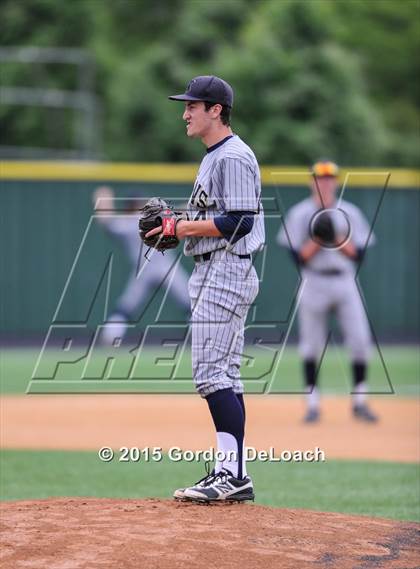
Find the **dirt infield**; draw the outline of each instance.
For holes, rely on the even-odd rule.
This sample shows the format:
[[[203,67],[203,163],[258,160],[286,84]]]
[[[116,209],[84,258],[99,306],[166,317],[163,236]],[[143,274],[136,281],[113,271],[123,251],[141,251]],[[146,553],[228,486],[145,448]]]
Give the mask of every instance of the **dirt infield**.
[[[375,568],[416,569],[420,558],[420,524],[304,510],[286,510],[243,504],[204,506],[153,499],[143,500],[77,499],[53,499],[1,504],[2,545],[2,569],[46,568],[63,569],[113,568],[117,569],[175,569],[179,568],[200,569],[240,568],[245,569],[297,569],[313,568],[366,569]]]
[[[205,401],[196,396],[107,395],[53,396],[33,395],[29,396],[5,396],[0,399],[0,444],[3,448],[97,450],[103,446],[110,446],[116,449],[122,446],[159,447],[166,449],[175,446],[190,450],[206,449],[215,444],[214,431]],[[284,449],[295,450],[313,449],[316,445],[325,452],[327,458],[388,460],[402,462],[417,462],[419,458],[419,403],[414,399],[405,399],[388,396],[371,400],[372,407],[380,415],[380,423],[372,425],[361,424],[350,416],[350,397],[324,398],[322,402],[322,421],[316,425],[306,426],[301,421],[304,409],[303,398],[294,396],[248,396],[247,401],[247,445],[263,450],[273,447],[278,453]]]
[[[34,501],[7,502],[0,505],[2,538],[1,567],[7,569],[101,569],[214,569],[303,569],[307,568],[368,569],[373,568],[418,569],[420,561],[420,524],[332,513],[278,509],[246,504],[204,506],[157,499],[129,500],[63,498]],[[214,444],[213,427],[204,401],[195,396],[133,396],[82,395],[78,396],[5,396],[0,399],[1,447],[6,448],[70,449],[98,450],[102,446],[159,446],[165,449],[175,445],[185,449],[205,449]],[[375,425],[360,424],[351,417],[349,398],[324,398],[322,422],[314,426],[302,425],[303,402],[301,397],[254,396],[247,398],[248,445],[262,450],[273,446],[277,451],[321,447],[329,458],[355,458],[415,462],[419,459],[418,401],[391,397],[372,399],[372,406],[382,419]]]

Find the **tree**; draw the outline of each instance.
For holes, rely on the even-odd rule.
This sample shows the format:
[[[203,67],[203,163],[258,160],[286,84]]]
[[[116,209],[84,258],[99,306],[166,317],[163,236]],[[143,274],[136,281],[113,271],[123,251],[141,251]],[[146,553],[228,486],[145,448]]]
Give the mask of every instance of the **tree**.
[[[66,0],[4,0],[2,14],[3,45],[68,46],[85,48],[92,56],[97,65],[96,92],[103,106],[103,157],[110,160],[155,161],[196,161],[202,154],[202,148],[187,139],[181,118],[182,106],[167,100],[167,96],[184,88],[193,75],[215,74],[226,78],[235,88],[236,99],[233,112],[233,128],[253,145],[262,163],[302,164],[324,155],[350,165],[416,165],[417,159],[419,113],[418,106],[418,83],[419,3],[415,0],[387,0],[339,2],[328,0],[229,0],[209,2],[205,0],[75,0],[69,4]],[[52,137],[46,126],[59,134],[52,141],[58,145],[71,139],[71,120],[49,113],[48,119],[37,109],[2,106],[3,139],[14,144],[44,145]],[[69,68],[48,66],[30,69],[11,65],[2,65],[1,83],[70,88],[76,81]]]

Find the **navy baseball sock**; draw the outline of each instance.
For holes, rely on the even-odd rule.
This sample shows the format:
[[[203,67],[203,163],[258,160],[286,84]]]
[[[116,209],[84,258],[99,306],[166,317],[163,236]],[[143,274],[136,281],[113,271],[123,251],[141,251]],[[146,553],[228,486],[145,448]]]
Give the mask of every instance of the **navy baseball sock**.
[[[241,406],[243,412],[244,418],[244,424],[246,421],[246,413],[245,406],[244,397],[242,393],[237,393],[236,396]]]
[[[319,393],[316,385],[317,381],[317,377],[316,360],[308,359],[304,361],[304,374],[306,386],[306,394],[307,404],[309,409],[318,410],[319,406]]]
[[[356,361],[352,363],[353,379],[354,386],[356,386],[361,383],[365,381],[366,375],[366,371],[367,367],[365,362],[356,362]]]
[[[206,398],[213,420],[217,434],[218,451],[222,452],[226,458],[224,461],[216,461],[215,469],[217,474],[223,467],[230,471],[234,477],[242,479],[246,474],[243,453],[244,431],[244,415],[240,401],[238,397],[231,388],[227,388],[208,395]]]
[[[365,403],[366,399],[366,394],[367,390],[366,381],[367,366],[365,362],[360,362],[352,361],[353,383],[354,387],[353,394],[353,401],[355,405],[361,405]]]
[[[304,373],[306,385],[308,387],[315,387],[316,383],[316,361],[314,360],[305,360],[304,363]]]

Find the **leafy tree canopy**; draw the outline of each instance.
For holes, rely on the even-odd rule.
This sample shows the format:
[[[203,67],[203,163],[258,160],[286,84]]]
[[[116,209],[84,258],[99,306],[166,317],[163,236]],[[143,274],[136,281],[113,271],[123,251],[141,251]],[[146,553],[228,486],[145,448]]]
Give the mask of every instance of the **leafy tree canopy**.
[[[182,118],[182,105],[167,100],[168,94],[181,91],[194,75],[217,74],[228,80],[235,89],[233,128],[255,149],[261,163],[303,164],[319,156],[328,156],[346,165],[380,165],[413,166],[417,164],[419,113],[418,53],[420,33],[419,4],[418,0],[353,0],[349,2],[329,0],[171,0],[20,0],[4,0],[2,11],[2,46],[79,47],[89,51],[96,65],[95,91],[102,106],[102,151],[105,159],[131,161],[192,161],[200,158],[203,148],[187,139]],[[44,109],[1,105],[0,111],[3,127],[2,144],[33,146],[71,144],[72,120],[64,113],[50,110],[47,122]],[[74,89],[77,81],[75,70],[68,66],[48,64],[43,66],[3,63],[0,84]]]

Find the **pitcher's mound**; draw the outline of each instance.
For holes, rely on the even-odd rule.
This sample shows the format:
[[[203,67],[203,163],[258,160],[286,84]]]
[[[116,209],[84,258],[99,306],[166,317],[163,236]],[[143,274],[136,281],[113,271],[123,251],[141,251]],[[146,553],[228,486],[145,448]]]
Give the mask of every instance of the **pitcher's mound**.
[[[223,568],[260,569],[332,568],[347,569],[388,568],[414,569],[420,562],[419,540],[420,524],[383,519],[299,510],[284,510],[248,504],[218,504],[210,506],[156,499],[130,500],[65,498],[36,501],[4,502],[1,507],[2,543],[2,568],[7,569],[33,568],[76,569],[82,568],[127,569],[141,568],[150,569],[219,569]]]

